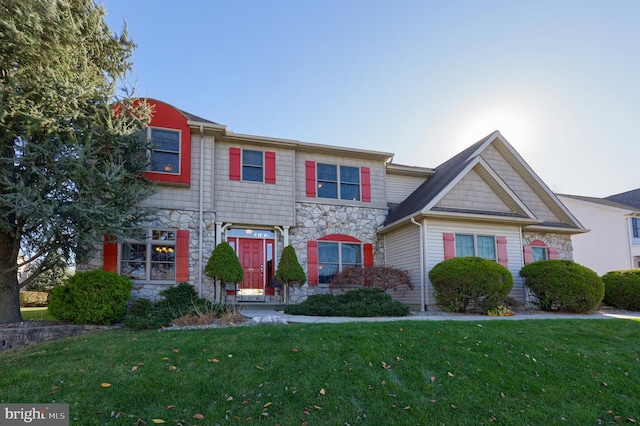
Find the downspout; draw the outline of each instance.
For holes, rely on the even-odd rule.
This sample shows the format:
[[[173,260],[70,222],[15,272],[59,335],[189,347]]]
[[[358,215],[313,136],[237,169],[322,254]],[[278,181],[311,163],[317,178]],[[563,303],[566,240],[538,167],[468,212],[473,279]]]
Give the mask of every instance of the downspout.
[[[425,287],[424,256],[424,244],[423,225],[419,223],[412,217],[411,222],[416,225],[420,228],[420,288],[421,292],[420,307],[420,312],[425,312]]]
[[[522,231],[522,226],[519,226],[519,230],[520,252],[521,260],[520,264],[524,267],[524,253],[523,248],[524,250]],[[525,306],[525,307],[529,307],[528,292],[523,278],[522,277],[523,298]]]
[[[630,269],[633,269],[634,267],[633,255],[631,247],[632,243],[632,220],[633,214],[629,214],[631,215],[627,215],[627,227],[626,232],[628,244],[627,244],[629,256],[630,265]]]
[[[200,125],[200,165],[199,210],[199,219],[198,242],[198,253],[199,251],[198,260],[198,293],[199,297],[202,297],[203,285],[203,254],[204,250],[203,245],[204,219],[204,160],[205,156],[204,153],[205,149],[204,138],[204,132],[203,125]]]

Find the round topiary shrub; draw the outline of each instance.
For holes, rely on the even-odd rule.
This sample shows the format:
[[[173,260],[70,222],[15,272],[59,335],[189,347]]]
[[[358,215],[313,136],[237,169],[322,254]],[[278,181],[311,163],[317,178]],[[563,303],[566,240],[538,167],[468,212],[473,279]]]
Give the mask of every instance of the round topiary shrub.
[[[607,305],[622,309],[636,311],[640,311],[640,269],[633,269],[609,272],[602,277],[604,285],[604,297],[603,302]]]
[[[436,265],[429,273],[429,278],[434,288],[436,304],[446,311],[463,312],[472,304],[485,310],[494,309],[504,301],[512,290],[514,283],[512,274],[503,266],[493,261],[477,257],[460,257],[446,260]]]
[[[549,311],[587,312],[593,310],[602,301],[604,294],[604,287],[602,279],[591,269],[568,260],[547,260],[534,262],[523,267],[519,275],[525,279],[525,284],[536,298],[536,303],[542,310]]]
[[[76,324],[93,324],[108,325],[121,319],[124,315],[133,285],[130,279],[113,273],[99,270],[80,272],[68,278],[64,285],[55,287],[50,295],[48,308],[52,315],[59,319],[72,322]]]

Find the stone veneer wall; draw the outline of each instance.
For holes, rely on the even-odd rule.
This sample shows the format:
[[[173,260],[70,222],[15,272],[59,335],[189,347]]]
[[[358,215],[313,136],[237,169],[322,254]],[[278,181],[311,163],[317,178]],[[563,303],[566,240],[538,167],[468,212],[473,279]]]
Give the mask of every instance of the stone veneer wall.
[[[570,235],[557,233],[549,233],[531,232],[523,231],[522,235],[523,239],[523,245],[528,245],[535,240],[543,241],[549,248],[555,248],[558,252],[558,259],[569,260],[573,260],[573,249]]]
[[[198,259],[199,254],[198,245],[199,240],[198,211],[186,210],[159,210],[154,221],[144,225],[145,228],[164,229],[180,229],[189,231],[189,282],[198,289],[199,264]],[[204,213],[203,239],[203,268],[215,245],[215,220],[214,213]],[[159,298],[158,293],[169,285],[165,284],[142,283],[135,283],[132,298],[144,298],[155,300]],[[101,269],[103,265],[102,249],[101,245],[96,251],[97,256],[90,258],[86,264],[77,265],[76,270],[80,272],[95,269]],[[214,284],[213,280],[203,275],[203,296],[213,299],[214,289]]]
[[[296,227],[291,228],[289,242],[294,247],[300,263],[304,270],[308,272],[307,242],[312,241],[331,234],[340,234],[352,236],[365,243],[374,244],[374,263],[381,264],[383,257],[382,247],[378,242],[376,231],[383,223],[387,214],[387,209],[352,206],[347,206],[313,203],[296,203]],[[329,293],[328,285],[315,285],[310,287],[308,283],[299,288],[292,288],[289,295],[289,301],[294,304],[303,301],[309,296],[314,294]]]

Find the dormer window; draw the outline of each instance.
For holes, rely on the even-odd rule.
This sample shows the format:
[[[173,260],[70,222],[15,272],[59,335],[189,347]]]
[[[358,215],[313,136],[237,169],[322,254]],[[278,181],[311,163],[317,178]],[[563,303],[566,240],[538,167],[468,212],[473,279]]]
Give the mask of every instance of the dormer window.
[[[148,136],[150,139],[152,147],[150,166],[150,171],[154,172],[174,174],[180,174],[180,131],[176,130],[156,128],[148,128]]]

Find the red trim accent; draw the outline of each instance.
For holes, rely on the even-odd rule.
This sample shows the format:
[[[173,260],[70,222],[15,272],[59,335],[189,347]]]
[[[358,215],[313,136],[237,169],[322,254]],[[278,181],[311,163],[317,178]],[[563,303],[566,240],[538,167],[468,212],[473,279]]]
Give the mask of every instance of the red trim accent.
[[[241,148],[231,147],[229,149],[229,180],[241,180]]]
[[[308,253],[307,252],[308,260],[308,279],[309,285],[317,285],[319,280],[318,271],[318,245],[317,241],[308,241],[307,245]]]
[[[178,230],[176,233],[176,277],[175,275],[176,282],[189,282],[189,230]]]
[[[265,151],[265,184],[276,184],[276,153],[271,151]]]
[[[543,241],[539,240],[535,240],[530,243],[530,246],[539,247],[546,247],[546,245]]]
[[[370,267],[374,265],[373,256],[373,245],[371,244],[363,244],[363,248],[364,266],[366,267]]]
[[[362,196],[362,202],[371,202],[371,194],[370,171],[370,167],[361,167],[361,174]]]
[[[352,236],[341,234],[329,234],[318,239],[321,241],[326,241],[347,242],[355,242],[360,243],[361,241]]]
[[[191,130],[187,123],[187,118],[179,111],[173,107],[165,103],[153,100],[146,100],[153,108],[153,113],[152,118],[149,124],[150,127],[163,128],[174,130],[178,130],[181,132],[180,153],[180,174],[174,174],[154,172],[144,172],[145,177],[151,181],[184,184],[189,185],[191,174]]]
[[[104,235],[103,256],[103,270],[107,272],[111,272],[118,273],[118,243],[116,239],[112,236]]]
[[[308,160],[305,163],[306,185],[306,197],[316,198],[316,162]]]
[[[558,258],[558,253],[557,249],[553,248],[548,248],[548,254],[549,260],[557,260]]]
[[[532,246],[528,245],[523,246],[524,266],[533,262],[533,257]]]
[[[507,268],[508,268],[507,244],[506,237],[502,236],[496,236],[498,263]]]
[[[452,233],[443,233],[444,249],[444,258],[445,260],[453,258],[455,258],[455,235]]]

